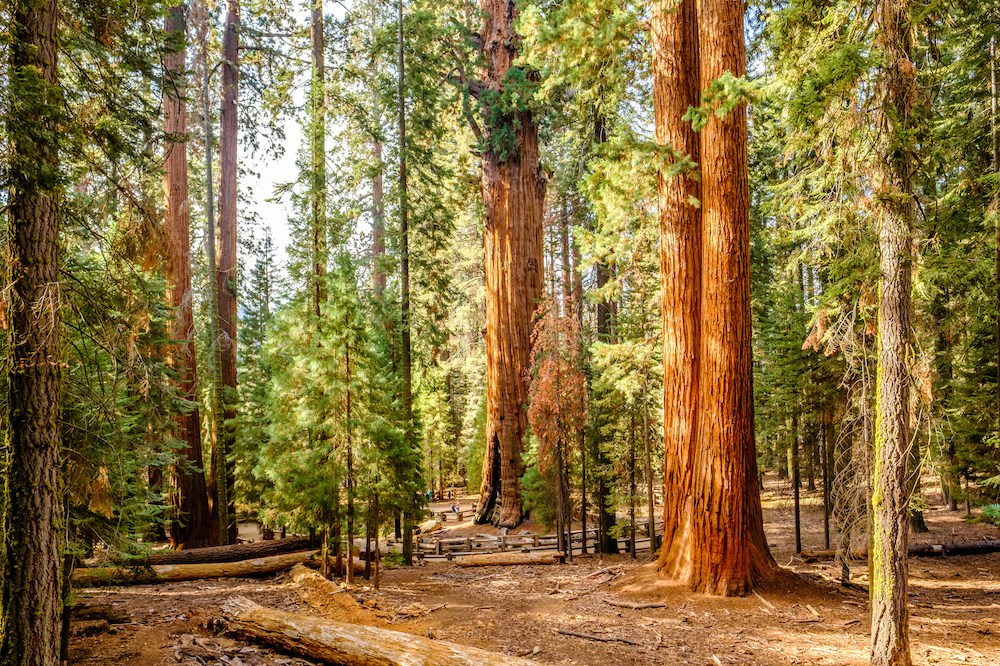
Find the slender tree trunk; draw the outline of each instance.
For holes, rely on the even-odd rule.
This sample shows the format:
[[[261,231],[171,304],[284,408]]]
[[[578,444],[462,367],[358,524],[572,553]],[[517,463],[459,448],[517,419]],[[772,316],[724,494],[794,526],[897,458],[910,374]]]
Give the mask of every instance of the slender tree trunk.
[[[313,309],[317,330],[321,331],[322,305],[325,299],[325,287],[327,236],[326,212],[327,200],[327,183],[325,142],[326,132],[325,64],[324,14],[322,0],[313,0],[310,13],[310,27],[312,72],[310,90],[311,125],[310,130],[311,209],[312,221],[312,291]]]
[[[488,138],[482,157],[482,188],[485,211],[484,232],[486,291],[487,406],[486,444],[479,507],[474,521],[512,528],[521,522],[523,514],[519,481],[523,468],[521,454],[527,422],[525,406],[528,393],[527,369],[530,365],[532,318],[543,289],[543,212],[546,181],[538,160],[538,133],[530,112],[523,110],[507,121],[513,126],[485,128]],[[485,23],[481,34],[486,67],[485,90],[501,91],[517,56],[518,38],[513,29],[516,12],[513,0],[480,0]]]
[[[833,418],[831,409],[824,409],[822,422],[823,426],[822,440],[823,446],[822,467],[823,479],[824,527],[824,546],[828,551],[831,547],[830,528],[830,520],[832,508],[831,485],[833,475],[832,458],[834,445],[833,441]]]
[[[581,505],[582,539],[581,554],[588,554],[587,515],[588,510],[587,481],[587,464],[586,427],[581,427],[579,431],[579,446],[581,466]],[[582,275],[579,267],[582,260],[579,244],[572,243],[572,266],[573,300],[578,324],[581,331],[583,330],[583,288]],[[585,344],[581,341],[580,357],[581,355],[581,366],[586,367]]]
[[[171,49],[163,56],[164,76],[163,92],[165,141],[164,190],[167,254],[165,264],[169,306],[174,310],[169,332],[174,343],[168,357],[177,377],[178,394],[193,405],[189,410],[177,416],[175,421],[176,435],[184,444],[180,452],[183,464],[174,465],[170,495],[171,516],[170,541],[173,548],[197,548],[217,543],[212,528],[206,483],[202,469],[203,463],[200,419],[197,403],[197,372],[194,333],[190,245],[185,85],[186,67],[186,6],[172,6],[164,22]]]
[[[797,414],[793,414],[791,421],[792,480],[793,494],[794,518],[794,526],[796,553],[801,553],[802,549],[801,538],[801,523],[800,500],[801,485],[800,470],[800,434],[799,423]]]
[[[413,418],[410,313],[409,240],[408,215],[405,73],[404,42],[403,0],[397,0],[398,35],[397,44],[398,75],[397,89],[399,149],[400,229],[401,307],[401,326],[403,385],[402,395],[405,424],[406,445],[412,450],[416,449]],[[410,498],[404,511],[403,557],[405,565],[412,565],[413,525],[417,508],[415,496]]]
[[[619,550],[617,538],[613,533],[616,523],[616,514],[615,507],[611,505],[609,474],[610,463],[604,444],[603,429],[599,426],[594,428],[593,444],[596,467],[597,486],[595,496],[598,515],[598,547],[601,554],[617,554]],[[596,305],[597,331],[597,339],[603,342],[612,342],[612,303],[606,299],[602,299]],[[607,266],[599,262],[596,267],[596,286],[598,291],[606,285],[610,277]],[[598,122],[598,134],[606,139],[603,133],[603,117]]]
[[[914,213],[912,141],[909,115],[916,83],[916,69],[911,57],[910,3],[906,0],[879,0],[875,3],[876,45],[884,59],[876,91],[878,110],[878,133],[873,179],[874,198],[878,205],[879,260],[880,264],[878,319],[878,361],[876,377],[876,408],[872,482],[872,524],[870,550],[871,664],[908,666],[911,662],[909,646],[907,596],[908,509],[909,407],[909,380],[911,296],[911,244]]]
[[[629,541],[629,551],[632,560],[636,559],[636,496],[637,488],[635,472],[636,464],[635,423],[634,411],[630,416],[629,457],[629,518],[630,522]]]
[[[213,163],[213,133],[212,129],[210,72],[208,50],[208,9],[203,5],[199,5],[197,32],[199,36],[202,82],[202,116],[204,136],[206,199],[206,237],[205,246],[208,265],[212,271],[217,267],[217,252]],[[221,357],[218,280],[209,279],[208,283],[209,293],[209,318],[211,395],[211,419],[210,428],[212,463],[214,469],[218,451],[217,443],[223,421],[224,390],[221,371]],[[215,505],[217,496],[215,482],[216,476],[213,472],[208,481],[208,499],[211,506],[211,525],[213,532],[213,541],[217,543],[219,535]]]
[[[655,506],[651,448],[649,434],[650,430],[648,396],[648,373],[644,370],[643,374],[642,395],[642,443],[644,454],[644,461],[647,497],[647,530],[650,541],[650,558],[656,554],[656,543]]]
[[[63,531],[60,489],[60,411],[61,351],[60,278],[57,123],[61,110],[61,91],[57,73],[57,3],[53,0],[33,2],[14,1],[8,7],[9,98],[17,109],[7,109],[6,134],[9,168],[18,175],[9,190],[6,262],[3,269],[10,294],[5,298],[8,350],[2,361],[9,375],[5,417],[6,443],[0,539],[0,656],[19,666],[50,666],[59,662],[62,601],[60,597]]]
[[[213,454],[213,475],[215,479],[215,510],[221,544],[235,543],[237,527],[235,519],[232,464],[229,459],[235,440],[235,426],[237,395],[237,368],[236,361],[237,339],[237,104],[239,65],[238,58],[239,0],[227,0],[227,13],[223,43],[220,154],[219,249],[217,272],[217,286],[219,303],[220,345],[220,370],[224,391],[223,419]]]
[[[658,194],[660,221],[660,281],[664,375],[664,530],[659,562],[660,572],[673,579],[686,577],[691,543],[693,495],[693,467],[697,442],[700,320],[701,212],[692,202],[701,198],[699,181],[687,175],[668,176],[662,172],[658,176]],[[696,0],[683,0],[676,6],[669,0],[657,0],[652,17],[654,103],[657,142],[689,156],[696,163],[700,158],[699,137],[682,118],[689,106],[698,106],[700,94]]]
[[[347,432],[346,443],[347,489],[347,556],[346,579],[348,584],[352,584],[354,577],[354,497],[355,488],[354,484],[352,402],[352,391],[351,387],[352,375],[350,344],[349,339],[345,351],[346,383],[346,412],[345,416]],[[350,322],[345,314],[345,331],[349,331]]]
[[[992,36],[990,42],[991,101],[992,168],[995,174],[1000,174],[1000,79],[997,48],[996,37]],[[996,320],[997,342],[997,385],[998,419],[1000,419],[1000,214],[995,214],[996,218],[995,226],[996,248],[995,266],[996,288],[996,303],[997,309]]]

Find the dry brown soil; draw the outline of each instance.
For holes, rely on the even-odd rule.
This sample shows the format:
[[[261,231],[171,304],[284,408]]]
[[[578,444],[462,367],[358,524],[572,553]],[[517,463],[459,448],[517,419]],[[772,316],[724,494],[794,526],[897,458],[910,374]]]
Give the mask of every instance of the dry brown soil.
[[[552,566],[461,568],[449,562],[386,570],[379,591],[360,585],[349,591],[361,604],[353,621],[370,623],[376,612],[391,628],[531,658],[541,663],[614,665],[623,664],[867,664],[867,601],[865,593],[839,586],[833,563],[807,564],[794,557],[791,503],[787,488],[769,479],[765,496],[765,519],[772,550],[788,574],[745,599],[717,599],[696,596],[659,578],[651,564],[625,556],[577,558],[572,564]],[[206,628],[226,598],[240,594],[266,606],[309,613],[287,574],[264,580],[234,579],[100,589],[82,593],[90,600],[122,607],[131,614],[132,623],[106,627],[74,622],[70,663],[131,665],[206,664],[298,666],[310,662],[216,634]],[[911,559],[911,641],[915,664],[1000,664],[1000,553],[985,556]],[[926,514],[931,533],[911,536],[912,543],[937,543],[1000,537],[1000,528],[962,521],[963,513],[934,507]],[[823,548],[822,500],[819,493],[803,493],[803,547]],[[663,608],[630,609],[609,601],[664,602]],[[867,583],[863,565],[852,568],[852,580]],[[562,634],[558,631],[582,633],[590,638]]]

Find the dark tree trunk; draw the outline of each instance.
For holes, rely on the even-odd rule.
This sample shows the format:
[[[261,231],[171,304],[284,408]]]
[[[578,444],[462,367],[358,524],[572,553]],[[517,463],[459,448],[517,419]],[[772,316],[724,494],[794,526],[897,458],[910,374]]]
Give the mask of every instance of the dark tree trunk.
[[[598,547],[601,554],[617,554],[619,550],[617,538],[613,533],[616,523],[615,507],[611,506],[609,474],[610,463],[603,439],[602,428],[596,427],[594,431],[594,458],[596,465],[597,486],[594,499],[597,505],[598,517]],[[603,299],[596,304],[597,339],[604,342],[612,342],[612,306],[610,301]],[[599,291],[609,281],[609,272],[606,264],[600,263],[596,267],[596,286]],[[606,138],[603,132],[603,118],[598,123],[598,136]]]
[[[526,409],[533,315],[543,290],[543,211],[546,181],[539,163],[537,130],[530,112],[495,109],[505,126],[485,127],[487,136],[482,155],[482,189],[485,211],[484,230],[486,293],[487,402],[486,447],[479,504],[475,522],[513,528],[523,519],[520,479],[523,469],[521,455],[527,423]],[[486,67],[484,85],[486,90],[500,92],[518,54],[518,38],[514,30],[516,12],[513,0],[480,0],[484,19],[482,42]]]
[[[220,375],[224,387],[223,422],[217,425],[218,432],[213,453],[213,473],[215,493],[214,512],[217,518],[220,543],[235,543],[237,528],[235,517],[232,464],[229,459],[235,440],[235,426],[237,395],[237,330],[237,103],[239,68],[238,38],[240,9],[238,0],[228,0],[222,56],[222,80],[220,154],[219,242],[217,274],[217,286],[219,303],[220,349]]]
[[[197,400],[197,373],[193,317],[193,302],[190,253],[186,108],[184,80],[185,73],[186,8],[181,4],[170,8],[165,27],[171,49],[163,56],[164,76],[164,100],[165,160],[164,171],[166,254],[165,269],[168,288],[168,303],[173,310],[169,333],[174,342],[168,359],[176,375],[178,395],[191,403],[190,409],[175,418],[176,436],[185,445],[180,449],[181,463],[174,466],[171,477],[170,504],[170,540],[172,547],[179,549],[209,546],[217,542],[211,519],[203,465],[200,417]]]
[[[908,666],[911,662],[909,646],[907,597],[908,559],[908,461],[910,454],[909,409],[910,378],[908,368],[910,352],[912,222],[914,218],[912,132],[909,121],[912,93],[916,86],[916,69],[911,57],[910,3],[906,0],[878,0],[875,4],[876,47],[881,51],[883,63],[875,93],[878,115],[875,169],[873,175],[874,200],[878,203],[877,214],[880,271],[878,315],[878,359],[876,381],[876,408],[872,482],[872,523],[869,566],[871,617],[871,663],[886,666]]]
[[[57,122],[62,109],[57,71],[57,3],[53,0],[37,2],[16,1],[8,5],[9,105],[5,129],[10,170],[19,175],[10,188],[8,206],[8,256],[3,269],[11,289],[5,300],[9,356],[5,365],[9,369],[6,424],[5,480],[0,507],[3,511],[0,537],[0,653],[4,661],[21,666],[50,666],[59,662],[62,602],[60,598],[63,532],[59,461],[60,453],[60,278]]]
[[[398,73],[397,87],[399,151],[400,242],[401,298],[401,334],[403,383],[402,392],[406,445],[412,450],[416,448],[413,418],[410,312],[409,241],[408,209],[405,77],[403,0],[397,0],[398,35],[397,44]],[[405,565],[412,565],[413,527],[417,508],[415,496],[410,498],[404,512],[403,557]]]
[[[801,489],[800,466],[800,431],[798,418],[797,414],[792,416],[791,423],[792,476],[794,522],[795,548],[795,553],[801,553],[802,549],[801,538],[801,521],[800,498]]]

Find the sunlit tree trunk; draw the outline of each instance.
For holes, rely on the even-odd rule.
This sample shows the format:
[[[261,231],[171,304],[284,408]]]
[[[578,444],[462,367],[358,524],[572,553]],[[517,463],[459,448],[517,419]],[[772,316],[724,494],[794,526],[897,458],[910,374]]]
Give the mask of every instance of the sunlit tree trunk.
[[[19,666],[50,666],[59,662],[61,601],[60,597],[63,533],[59,464],[61,353],[60,278],[57,122],[62,112],[57,69],[57,3],[53,0],[33,2],[16,1],[6,5],[9,67],[5,81],[8,86],[5,135],[8,168],[19,176],[12,182],[7,203],[7,254],[3,269],[5,296],[0,306],[9,342],[3,369],[9,372],[4,426],[6,439],[0,539],[0,659]]]
[[[686,193],[661,182],[661,224],[664,279],[664,349],[668,396],[679,387],[684,391],[665,399],[666,465],[665,531],[660,570],[684,581],[695,591],[720,595],[742,595],[751,589],[751,574],[763,576],[775,566],[764,537],[753,432],[749,252],[749,199],[746,109],[743,104],[721,118],[713,114],[701,132],[697,148],[701,164],[700,233],[677,223],[674,211],[687,200]],[[745,73],[743,5],[726,0],[704,0],[691,7],[684,1],[675,13],[670,3],[658,3],[654,12],[654,88],[656,92],[658,138],[684,152],[691,140],[677,113],[691,103],[691,88],[705,89],[726,72],[739,77]],[[700,257],[700,270],[674,275],[680,265],[688,271],[694,255]],[[693,71],[700,72],[697,84],[689,80]],[[695,276],[700,276],[700,287],[692,287]]]
[[[236,539],[232,465],[229,459],[235,440],[234,420],[236,416],[237,390],[236,338],[237,304],[237,102],[239,67],[238,56],[239,0],[228,0],[222,55],[222,81],[220,149],[219,243],[217,272],[216,273],[219,304],[220,348],[220,371],[224,392],[223,423],[218,424],[218,432],[213,453],[213,472],[215,492],[215,510],[221,543],[234,543]]]
[[[875,3],[876,46],[881,53],[881,69],[875,95],[878,108],[876,149],[873,177],[874,198],[876,202],[880,266],[874,448],[872,478],[872,524],[869,564],[871,619],[871,664],[903,666],[911,664],[908,634],[907,583],[908,518],[908,459],[910,454],[909,401],[910,386],[908,364],[911,357],[910,332],[912,279],[911,275],[912,227],[914,216],[913,178],[914,166],[910,114],[916,88],[916,69],[911,57],[910,3],[906,0],[880,0]]]
[[[546,180],[539,164],[537,129],[529,111],[495,114],[516,123],[518,127],[486,127],[487,138],[482,157],[482,189],[485,211],[484,229],[486,296],[487,400],[486,446],[477,523],[491,522],[501,527],[514,527],[522,521],[522,502],[519,481],[523,468],[521,453],[527,421],[525,406],[528,392],[527,370],[530,366],[532,317],[543,290],[543,210]],[[481,0],[484,22],[482,39],[486,68],[484,83],[485,90],[500,91],[517,55],[518,38],[514,31],[515,9],[513,0]]]
[[[658,178],[658,193],[660,228],[660,273],[664,376],[664,529],[659,561],[660,570],[669,577],[682,578],[689,564],[692,517],[692,474],[697,439],[699,334],[700,318],[701,214],[695,202],[701,197],[699,181],[687,175],[670,176],[661,172]],[[652,17],[654,105],[657,142],[689,156],[695,162],[699,161],[700,149],[698,136],[682,118],[689,106],[696,106],[699,101],[697,7],[694,0],[657,0]]]
[[[212,526],[203,465],[200,418],[197,403],[197,373],[193,318],[193,300],[190,255],[190,245],[186,110],[185,91],[186,47],[186,9],[183,4],[171,7],[164,24],[170,47],[163,57],[165,78],[163,86],[165,145],[164,176],[165,227],[167,248],[165,267],[168,290],[168,303],[173,310],[169,336],[176,342],[171,349],[169,359],[177,378],[178,395],[194,404],[192,408],[176,417],[176,436],[185,444],[180,452],[184,464],[176,465],[172,473],[170,496],[171,515],[170,532],[171,545],[176,548],[202,547],[218,542]]]

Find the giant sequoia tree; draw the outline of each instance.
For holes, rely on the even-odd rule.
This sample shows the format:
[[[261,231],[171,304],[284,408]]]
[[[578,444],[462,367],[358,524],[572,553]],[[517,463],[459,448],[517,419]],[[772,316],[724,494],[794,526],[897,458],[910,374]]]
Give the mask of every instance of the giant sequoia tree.
[[[237,288],[237,107],[239,68],[238,34],[240,9],[238,0],[228,0],[222,56],[222,94],[221,101],[219,222],[217,279],[220,361],[221,379],[225,387],[224,394],[223,423],[216,423],[217,435],[213,453],[214,513],[218,521],[219,535],[221,543],[234,543],[236,538],[232,467],[229,459],[235,440],[237,368],[236,362]]]
[[[7,412],[3,417],[5,467],[0,535],[0,660],[21,666],[50,666],[59,662],[61,601],[60,597],[63,532],[60,475],[60,384],[62,367],[60,293],[58,123],[62,113],[61,92],[57,75],[57,1],[16,1],[8,5],[10,34],[5,126],[9,164],[8,241],[4,263],[4,299],[0,304],[0,328],[6,329],[10,343],[2,358],[8,378]]]
[[[169,49],[163,58],[165,74],[163,87],[165,146],[164,189],[166,240],[167,245],[166,272],[168,287],[168,304],[175,310],[169,333],[176,343],[170,351],[170,363],[177,375],[178,394],[190,403],[190,407],[176,417],[177,436],[183,443],[180,464],[175,465],[171,481],[170,500],[172,512],[170,535],[172,545],[177,548],[202,547],[218,541],[211,528],[207,490],[202,467],[203,463],[200,420],[197,402],[197,374],[193,318],[193,299],[191,279],[187,149],[185,87],[185,5],[176,5],[170,9],[164,25]]]
[[[742,595],[751,589],[751,572],[762,574],[773,565],[763,534],[753,430],[750,330],[749,199],[746,108],[742,102],[723,115],[713,113],[706,118],[698,142],[678,114],[698,103],[697,90],[709,90],[719,79],[744,76],[745,60],[742,4],[718,0],[696,3],[684,0],[676,12],[667,2],[658,2],[654,14],[654,84],[658,141],[670,144],[679,167],[660,175],[661,259],[664,327],[666,484],[664,542],[659,565],[667,574],[685,580],[693,590],[719,595]],[[692,198],[699,195],[697,185],[676,175],[686,155],[701,158],[700,210],[693,209]]]
[[[527,422],[528,371],[531,361],[531,339],[532,317],[543,288],[542,240],[544,199],[546,182],[539,163],[537,126],[524,102],[529,73],[514,65],[518,54],[518,37],[513,27],[516,13],[513,0],[482,0],[484,23],[481,39],[486,68],[480,99],[487,115],[482,159],[482,192],[485,209],[484,232],[486,289],[486,357],[487,391],[486,443],[477,522],[513,527],[522,521],[522,506],[519,479],[523,470],[521,453]]]

